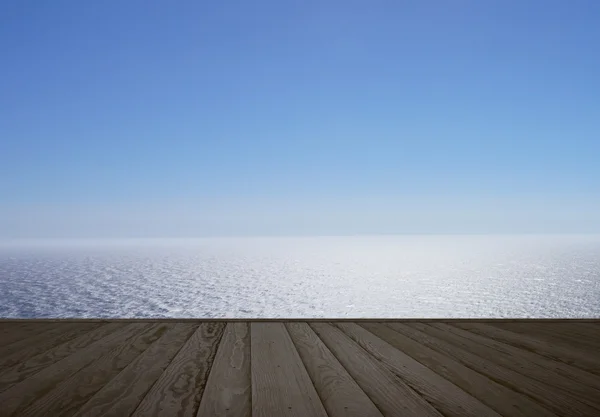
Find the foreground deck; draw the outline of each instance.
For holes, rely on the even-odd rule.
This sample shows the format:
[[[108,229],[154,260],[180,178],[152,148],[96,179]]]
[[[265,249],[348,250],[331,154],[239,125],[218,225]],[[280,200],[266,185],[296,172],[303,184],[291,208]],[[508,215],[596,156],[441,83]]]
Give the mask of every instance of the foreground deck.
[[[96,321],[7,321],[0,322],[0,416],[11,416],[284,416],[600,416],[600,321],[443,320],[367,321],[217,321],[185,320],[138,321],[130,320]]]

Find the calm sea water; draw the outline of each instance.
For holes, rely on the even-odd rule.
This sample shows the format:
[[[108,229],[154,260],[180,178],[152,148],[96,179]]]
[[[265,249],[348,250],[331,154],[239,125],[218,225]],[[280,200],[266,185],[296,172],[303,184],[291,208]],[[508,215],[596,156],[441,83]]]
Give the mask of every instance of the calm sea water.
[[[67,240],[5,241],[0,243],[0,317],[387,317],[600,317],[600,236],[391,236],[382,237],[230,238],[214,238],[186,240]]]

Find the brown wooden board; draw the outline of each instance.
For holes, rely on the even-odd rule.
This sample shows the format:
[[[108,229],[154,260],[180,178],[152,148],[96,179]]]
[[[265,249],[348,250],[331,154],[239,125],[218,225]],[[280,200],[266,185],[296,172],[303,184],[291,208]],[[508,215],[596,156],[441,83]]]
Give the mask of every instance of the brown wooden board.
[[[371,355],[338,328],[330,324],[324,323],[311,323],[310,326],[362,389],[385,416],[442,416],[442,414],[393,373],[383,364]]]
[[[342,416],[349,417],[382,417],[381,413],[366,394],[307,323],[296,322],[285,324],[304,364],[329,416],[334,417]]]
[[[390,344],[423,364],[442,377],[452,382],[499,413],[503,416],[527,417],[531,416],[548,417],[557,415],[543,407],[526,395],[513,391],[506,387],[462,364],[451,356],[440,353],[392,329],[393,324],[377,323],[366,323],[361,325]]]
[[[517,333],[495,326],[483,323],[456,323],[455,326],[471,332],[539,354],[554,360],[560,361],[596,374],[600,375],[600,354],[595,355],[587,351],[578,349],[574,347],[567,347],[561,344],[554,343],[524,334]]]
[[[130,339],[150,325],[146,323],[133,323],[126,326],[67,357],[49,366],[32,376],[16,384],[0,394],[1,409],[4,416],[9,416],[15,414],[44,395],[72,375],[112,349]]]
[[[355,323],[337,323],[338,327],[360,346],[385,365],[404,382],[417,392],[444,415],[457,417],[462,416],[490,416],[499,417],[498,413],[451,382],[444,378],[402,351]]]
[[[21,381],[41,371],[45,368],[57,362],[62,360],[75,353],[125,327],[127,323],[112,323],[105,324],[78,337],[37,355],[23,362],[15,364],[11,368],[0,370],[0,393]]]
[[[148,327],[139,332],[136,336],[117,346],[76,373],[22,411],[19,415],[35,417],[43,415],[51,415],[56,417],[71,416],[99,390],[103,387],[132,361],[144,351],[164,333],[170,325],[165,323],[148,324]]]
[[[73,415],[82,417],[105,416],[129,416],[135,409],[183,345],[195,330],[198,325],[190,324],[172,324],[163,335],[100,390]]]
[[[251,369],[252,391],[252,417],[286,416],[293,417],[328,417],[326,412],[298,353],[283,323],[251,323]]]
[[[248,323],[235,322],[227,324],[213,363],[201,401],[197,416],[202,417],[222,416],[231,417],[251,417],[251,387],[250,364],[250,329]]]
[[[225,327],[224,323],[208,322],[199,325],[195,332],[184,345],[155,383],[132,415],[137,416],[192,416],[196,415],[199,405],[221,336]]]
[[[501,366],[466,349],[462,346],[458,346],[444,339],[447,333],[427,324],[421,323],[412,323],[408,324],[390,324],[394,329],[441,353],[450,356],[478,372],[511,389],[529,396],[558,415],[568,415],[591,416],[597,416],[597,410],[593,407],[560,390],[507,368]]]

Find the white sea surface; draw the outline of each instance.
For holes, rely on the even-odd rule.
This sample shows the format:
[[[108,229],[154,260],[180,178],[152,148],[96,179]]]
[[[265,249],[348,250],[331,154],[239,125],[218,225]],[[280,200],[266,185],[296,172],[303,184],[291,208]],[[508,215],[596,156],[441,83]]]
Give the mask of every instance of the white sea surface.
[[[329,318],[487,317],[600,317],[600,235],[522,235],[518,236],[466,235],[408,236],[166,239],[127,240],[6,240],[0,242],[0,317],[11,318],[123,317],[282,318]]]

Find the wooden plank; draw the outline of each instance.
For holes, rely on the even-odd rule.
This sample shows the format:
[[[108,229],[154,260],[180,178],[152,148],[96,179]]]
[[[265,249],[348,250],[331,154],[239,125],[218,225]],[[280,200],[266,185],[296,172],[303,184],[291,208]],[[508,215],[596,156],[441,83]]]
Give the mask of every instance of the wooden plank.
[[[450,381],[503,416],[517,416],[524,417],[533,416],[548,417],[557,415],[544,408],[524,394],[518,393],[465,366],[451,357],[438,352],[425,346],[414,340],[394,330],[384,323],[365,323],[361,325],[377,336],[418,361],[432,370],[442,377]]]
[[[366,394],[359,386],[307,323],[295,322],[286,324],[289,333],[327,412],[329,417],[343,416],[348,417],[382,417],[381,413]]]
[[[542,339],[535,338],[523,333],[519,334],[499,327],[483,323],[456,323],[455,326],[486,337],[521,348],[546,357],[569,364],[596,374],[600,374],[600,355],[594,355],[586,351],[576,349],[576,347],[566,347],[562,345],[550,343]]]
[[[143,399],[132,416],[194,416],[197,412],[216,351],[224,329],[224,323],[206,322],[199,325],[195,332],[184,345]]]
[[[23,362],[3,370],[0,374],[0,393],[14,385],[58,361],[63,359],[101,339],[125,327],[126,323],[111,323],[100,327],[51,349],[47,352],[41,353]]]
[[[550,343],[557,343],[567,347],[573,347],[579,350],[584,350],[594,354],[600,350],[600,346],[594,343],[590,343],[587,339],[579,337],[578,333],[568,329],[574,326],[570,324],[563,328],[559,327],[555,324],[543,323],[520,323],[498,322],[491,324],[500,328],[522,334],[524,334],[544,340]]]
[[[74,416],[86,417],[103,416],[128,416],[133,412],[176,354],[198,326],[192,323],[186,324],[181,323],[170,327],[164,335],[134,360],[75,413]]]
[[[200,404],[197,417],[225,416],[230,417],[251,417],[251,387],[250,364],[250,331],[248,323],[235,322],[227,324],[216,354]]]
[[[27,320],[9,321],[5,320],[7,319],[0,319],[0,336],[5,336],[11,333],[20,332],[30,332],[32,331],[39,332],[41,327],[39,326],[45,327],[44,324],[37,323],[33,320],[25,319]]]
[[[600,415],[600,377],[569,365],[549,359],[531,352],[476,334],[467,331],[451,325],[442,323],[435,323],[430,325],[444,332],[445,339],[466,349],[499,365],[523,374],[531,378],[555,387],[572,394],[578,399],[598,409]]]
[[[161,337],[171,324],[164,323],[162,324],[150,324],[134,337],[119,345],[73,375],[18,414],[22,416],[32,416],[51,415],[55,417],[72,415],[100,389],[153,343]]]
[[[494,362],[474,354],[439,337],[445,333],[427,324],[415,323],[406,324],[395,323],[389,325],[395,330],[434,350],[451,357],[474,370],[515,391],[522,393],[531,397],[542,405],[558,415],[563,416],[569,415],[588,416],[597,416],[597,410],[587,404],[560,390],[507,368],[498,365]]]
[[[252,392],[252,417],[271,416],[282,416],[309,417],[314,416],[327,417],[326,412],[319,398],[296,349],[283,323],[260,323],[252,322],[251,327],[251,370]]]
[[[571,336],[578,341],[583,340],[590,344],[590,345],[600,349],[600,327],[598,322],[594,323],[585,323],[575,322],[573,323],[557,323],[546,325],[548,327],[559,333]]]
[[[96,359],[116,346],[127,341],[149,325],[140,323],[138,324],[131,324],[120,330],[109,335],[72,355],[45,368],[41,371],[13,386],[0,394],[0,404],[2,404],[2,412],[4,416],[10,416],[32,403],[39,397]]]
[[[310,326],[367,395],[382,413],[385,417],[416,416],[441,416],[443,415],[427,402],[379,361],[368,353],[338,328],[329,324],[311,322]]]
[[[36,324],[29,320],[11,321],[7,321],[7,319],[0,319],[0,336],[6,335],[19,329],[24,329],[38,324]]]
[[[43,331],[48,330],[49,326],[45,324],[26,322],[13,322],[11,323],[4,323],[1,325],[0,342],[0,347],[4,347],[27,338],[38,334]]]
[[[17,353],[26,348],[40,343],[44,343],[46,339],[52,338],[63,333],[65,331],[77,327],[77,324],[69,323],[71,324],[67,324],[48,326],[42,326],[39,331],[32,334],[27,337],[14,342],[8,345],[0,347],[0,361],[7,357],[11,356],[12,354]]]
[[[419,362],[362,327],[355,323],[336,323],[338,327],[360,346],[385,365],[395,374],[445,416],[490,416],[499,417],[498,413],[451,382],[431,370]]]
[[[73,339],[95,328],[99,327],[99,324],[93,323],[84,323],[82,324],[74,323],[62,325],[48,332],[43,332],[36,338],[26,339],[16,350],[11,353],[0,352],[0,373],[4,369],[9,368],[15,364],[22,363],[35,356],[63,343]]]
[[[561,323],[561,325],[564,324],[575,324],[581,328],[585,328],[587,332],[589,332],[590,335],[597,340],[600,340],[600,320],[595,320],[593,321],[581,321],[573,323]]]

